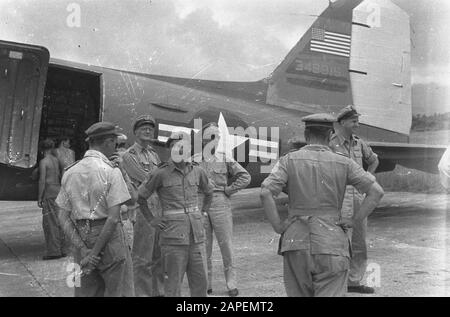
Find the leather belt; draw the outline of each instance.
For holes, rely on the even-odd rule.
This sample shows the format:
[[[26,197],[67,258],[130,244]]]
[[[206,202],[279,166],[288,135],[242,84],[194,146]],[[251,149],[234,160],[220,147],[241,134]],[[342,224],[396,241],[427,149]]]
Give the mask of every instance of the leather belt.
[[[186,207],[183,209],[173,209],[163,210],[163,215],[167,215],[182,214],[195,213],[199,213],[199,209],[196,205],[195,207]]]
[[[80,219],[76,220],[76,224],[80,226],[85,226],[87,225],[91,227],[103,225],[106,223],[107,218],[103,218],[101,219]]]

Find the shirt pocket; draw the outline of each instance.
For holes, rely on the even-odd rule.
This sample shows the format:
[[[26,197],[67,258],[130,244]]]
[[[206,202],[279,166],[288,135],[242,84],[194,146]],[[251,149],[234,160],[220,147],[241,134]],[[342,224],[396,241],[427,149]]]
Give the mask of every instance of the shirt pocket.
[[[222,164],[217,164],[212,167],[212,171],[211,175],[213,178],[214,183],[218,186],[226,186],[227,184],[227,169],[226,165]]]
[[[165,178],[167,179],[163,179],[163,187],[181,186],[182,184],[182,180],[179,178]]]
[[[182,180],[182,179],[177,177],[175,178],[169,178],[163,179],[162,185],[164,189],[170,198],[170,199],[184,197]]]

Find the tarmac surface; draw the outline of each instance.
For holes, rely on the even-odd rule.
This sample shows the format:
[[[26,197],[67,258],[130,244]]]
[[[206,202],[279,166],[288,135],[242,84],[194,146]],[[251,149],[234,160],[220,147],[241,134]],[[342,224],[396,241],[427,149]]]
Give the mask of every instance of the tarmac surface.
[[[405,193],[386,193],[380,205],[369,218],[368,240],[369,256],[369,266],[365,282],[376,287],[376,294],[370,295],[347,294],[347,296],[450,296],[450,258],[448,254],[450,243],[449,237],[450,195],[436,195]],[[67,279],[70,274],[72,257],[42,262],[41,258],[45,251],[41,220],[43,215],[35,202],[0,202],[0,296],[73,296],[73,288],[68,286]],[[235,264],[238,276],[240,296],[256,297],[263,296],[275,297],[286,296],[283,284],[282,267],[282,257],[277,255],[278,235],[274,233],[261,208],[257,189],[249,189],[233,196]],[[214,274],[213,287],[213,296],[227,296],[223,274],[220,253],[215,242],[213,257]],[[281,197],[278,201],[281,214],[286,215],[286,197]],[[181,294],[188,296],[188,290],[186,280]]]

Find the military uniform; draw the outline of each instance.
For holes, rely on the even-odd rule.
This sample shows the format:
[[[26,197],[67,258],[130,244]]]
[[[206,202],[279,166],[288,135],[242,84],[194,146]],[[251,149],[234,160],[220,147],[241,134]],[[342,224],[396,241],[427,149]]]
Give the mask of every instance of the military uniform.
[[[263,182],[262,187],[267,189],[276,197],[286,185],[289,193],[296,193],[289,195],[287,227],[280,237],[279,253],[283,255],[284,267],[284,282],[286,290],[288,296],[342,296],[346,290],[350,256],[348,237],[344,230],[336,224],[341,218],[340,212],[346,184],[351,184],[363,192],[368,192],[375,178],[349,159],[333,153],[328,146],[310,144],[297,151],[291,152],[282,158],[274,167],[271,173]],[[312,124],[325,118],[330,122],[333,118],[328,116],[312,115],[303,119],[307,124],[310,119]]]
[[[151,177],[139,187],[139,196],[146,199],[156,192],[159,197],[162,209],[162,218],[168,225],[166,229],[161,232],[161,247],[165,276],[164,285],[165,297],[180,296],[180,288],[185,272],[187,274],[191,295],[197,297],[206,296],[207,284],[205,247],[205,233],[202,222],[202,215],[198,206],[198,190],[209,196],[213,193],[209,184],[207,176],[204,170],[187,162],[185,171],[179,170],[173,162],[169,160],[152,173]]]
[[[86,248],[92,249],[101,232],[108,216],[109,208],[126,203],[131,197],[121,173],[102,153],[95,150],[88,150],[82,160],[69,167],[63,175],[61,189],[57,197],[56,202],[60,208],[69,212],[71,218],[75,221],[74,225]],[[111,237],[100,254],[101,258],[100,263],[91,273],[81,277],[81,286],[75,288],[75,296],[134,296],[134,291],[132,275],[132,266],[130,252],[126,245],[124,234],[121,224],[119,223]],[[79,264],[81,260],[81,250],[76,248],[74,256],[75,262]],[[92,126],[98,131],[107,124],[103,122]],[[95,131],[91,131],[93,135]]]
[[[132,254],[134,273],[134,281],[136,296],[161,296],[164,294],[163,287],[163,276],[161,258],[161,254],[159,244],[159,232],[149,225],[136,205],[128,214],[132,213],[133,222],[135,222],[134,229],[133,250]],[[159,156],[151,146],[143,147],[136,142],[122,155],[123,167],[126,172],[135,186],[139,187],[150,174],[160,163]],[[142,116],[137,118],[133,126],[134,131],[142,124],[149,123],[155,125],[152,116]],[[155,195],[150,198],[150,210],[157,216],[160,212],[159,201]]]
[[[231,205],[229,197],[232,194],[248,186],[251,180],[250,174],[238,163],[231,158],[226,158],[223,153],[217,153],[209,158],[202,159],[202,154],[200,153],[194,156],[194,161],[199,162],[199,166],[205,170],[214,191],[212,202],[208,212],[204,218],[206,234],[206,245],[208,276],[208,290],[212,290],[212,261],[213,231],[214,231],[221,253],[223,262],[226,284],[229,291],[237,290],[236,279],[236,273],[233,264],[233,256],[232,241],[233,225]],[[200,209],[203,199],[203,195],[199,194]],[[229,177],[233,177],[234,181],[228,186],[228,181]],[[228,194],[224,193],[227,187]]]
[[[367,222],[367,218],[354,224],[354,226],[349,232],[352,243],[352,255],[350,272],[349,277],[349,286],[359,285],[364,276],[367,265],[367,247],[366,242]],[[331,136],[330,144],[330,148],[336,153],[350,158],[360,166],[363,167],[363,162],[369,165],[377,160],[377,156],[367,144],[362,139],[355,135],[351,136],[349,141],[338,132]],[[343,217],[350,218],[359,210],[364,197],[359,191],[352,186],[347,186],[342,207],[342,213]],[[338,116],[339,119],[346,115],[351,114],[352,111],[357,111],[350,106],[343,109]]]
[[[132,248],[134,239],[134,228],[133,228],[136,217],[135,214],[135,205],[130,206],[125,204],[121,206],[121,220],[125,234],[126,241],[128,246],[131,252]],[[122,157],[126,150],[119,150],[113,155],[113,156],[109,158],[114,165],[116,167],[120,168],[121,172],[131,196],[137,195],[137,188],[135,184],[131,180],[123,167],[123,159]]]

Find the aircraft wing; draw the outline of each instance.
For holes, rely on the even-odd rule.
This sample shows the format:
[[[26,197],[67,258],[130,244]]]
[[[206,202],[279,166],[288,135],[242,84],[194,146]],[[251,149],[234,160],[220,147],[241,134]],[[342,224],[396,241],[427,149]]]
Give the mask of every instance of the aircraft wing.
[[[438,168],[438,164],[447,147],[443,145],[426,145],[420,144],[398,143],[376,142],[367,142],[372,148],[374,152],[378,155],[380,161],[380,165],[377,172],[389,171],[394,169],[396,164],[430,173],[437,174],[439,173]]]

